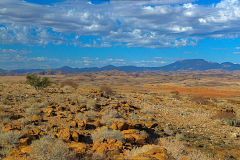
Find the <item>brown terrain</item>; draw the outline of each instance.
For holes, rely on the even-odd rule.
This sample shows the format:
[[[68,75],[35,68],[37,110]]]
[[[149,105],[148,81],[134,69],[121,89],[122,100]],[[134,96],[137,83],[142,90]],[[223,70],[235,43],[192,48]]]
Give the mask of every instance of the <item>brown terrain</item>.
[[[52,82],[51,86],[41,90],[36,90],[31,86],[25,83],[25,76],[0,76],[0,159],[9,160],[76,160],[80,159],[87,160],[95,159],[104,160],[169,160],[173,159],[180,160],[240,160],[240,74],[236,72],[211,71],[201,72],[174,72],[166,73],[156,72],[128,73],[117,71],[107,71],[95,73],[85,73],[74,75],[60,75],[48,76]]]

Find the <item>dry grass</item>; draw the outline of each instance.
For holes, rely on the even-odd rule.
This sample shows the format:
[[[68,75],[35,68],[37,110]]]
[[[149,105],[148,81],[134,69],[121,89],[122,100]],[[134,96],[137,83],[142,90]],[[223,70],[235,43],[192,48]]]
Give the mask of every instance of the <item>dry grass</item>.
[[[6,157],[9,151],[14,148],[14,147],[19,141],[20,136],[21,138],[21,133],[19,132],[14,132],[12,131],[8,132],[2,131],[0,128],[0,160],[2,156],[3,157]],[[1,129],[1,125],[0,127]]]
[[[70,152],[63,141],[62,140],[54,139],[48,136],[44,136],[38,140],[33,141],[33,142],[31,145],[31,153],[30,157],[33,159],[42,160],[67,160],[74,159],[75,155]]]

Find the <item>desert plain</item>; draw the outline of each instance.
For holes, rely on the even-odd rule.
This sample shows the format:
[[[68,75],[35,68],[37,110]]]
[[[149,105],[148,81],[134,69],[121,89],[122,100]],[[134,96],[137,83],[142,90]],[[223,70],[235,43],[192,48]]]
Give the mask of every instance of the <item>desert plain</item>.
[[[211,70],[202,72],[147,72],[129,73],[117,71],[109,71],[68,75],[46,75],[52,82],[50,86],[41,90],[37,90],[25,82],[26,76],[0,76],[0,159],[9,160],[89,160],[93,159],[104,160],[169,160],[173,159],[180,160],[240,160],[240,72],[232,72]]]

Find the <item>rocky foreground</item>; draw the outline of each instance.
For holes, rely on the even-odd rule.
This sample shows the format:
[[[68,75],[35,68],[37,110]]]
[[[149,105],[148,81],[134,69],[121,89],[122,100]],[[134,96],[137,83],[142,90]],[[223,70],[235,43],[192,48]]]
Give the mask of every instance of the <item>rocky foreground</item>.
[[[50,87],[42,91],[37,91],[32,87],[22,82],[0,83],[0,122],[1,126],[0,137],[0,158],[6,160],[52,160],[103,159],[157,160],[186,159],[194,159],[198,160],[203,159],[240,159],[240,130],[237,124],[232,124],[238,115],[239,101],[235,101],[222,98],[220,99],[214,99],[199,97],[192,97],[188,95],[182,95],[177,92],[158,93],[144,92],[124,92],[112,91],[110,87],[96,88],[81,88],[68,85],[62,85],[54,84]]]

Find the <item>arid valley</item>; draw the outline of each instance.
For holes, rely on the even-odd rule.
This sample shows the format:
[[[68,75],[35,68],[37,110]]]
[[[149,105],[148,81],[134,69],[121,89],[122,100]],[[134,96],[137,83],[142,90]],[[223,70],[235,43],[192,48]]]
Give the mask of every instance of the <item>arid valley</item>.
[[[240,75],[238,71],[232,72],[214,70],[201,72],[143,72],[129,73],[117,71],[108,71],[67,75],[54,75],[48,76],[51,82],[50,86],[38,91],[26,83],[26,76],[0,76],[0,123],[1,127],[0,136],[0,159],[9,160],[36,160],[67,159],[76,160],[80,159],[119,160],[127,159],[132,160],[166,160],[170,159],[185,160],[240,160],[240,81]]]

